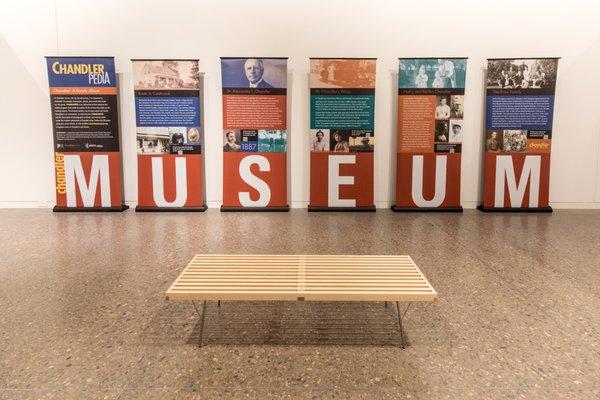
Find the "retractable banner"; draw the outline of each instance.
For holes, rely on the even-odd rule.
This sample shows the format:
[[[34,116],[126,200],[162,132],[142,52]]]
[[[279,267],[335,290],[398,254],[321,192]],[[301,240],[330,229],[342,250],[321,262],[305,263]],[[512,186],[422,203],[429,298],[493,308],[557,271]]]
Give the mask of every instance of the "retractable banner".
[[[135,101],[138,174],[138,205],[135,211],[206,211],[203,192],[203,125],[201,119],[201,96],[202,84],[198,60],[146,60],[132,59]]]
[[[309,211],[375,211],[374,198],[374,160],[373,155],[375,142],[374,131],[374,115],[376,64],[376,58],[311,58],[310,63],[310,197]]]
[[[399,60],[398,89],[397,164],[396,193],[396,203],[391,209],[395,211],[463,211],[460,203],[461,171],[461,155],[463,134],[464,100],[467,58],[404,58]]]
[[[557,74],[558,58],[537,58],[533,59],[488,59],[484,174],[483,197],[483,204],[478,207],[481,211],[511,211],[550,212],[549,195],[550,159],[555,90]]]
[[[288,211],[287,194],[287,58],[271,58],[225,57],[221,59],[223,116],[223,204],[220,211]]]
[[[114,57],[46,57],[49,82],[51,109],[54,138],[54,159],[56,186],[56,205],[53,211],[122,211],[128,208],[123,202],[122,175],[119,134],[117,91]]]

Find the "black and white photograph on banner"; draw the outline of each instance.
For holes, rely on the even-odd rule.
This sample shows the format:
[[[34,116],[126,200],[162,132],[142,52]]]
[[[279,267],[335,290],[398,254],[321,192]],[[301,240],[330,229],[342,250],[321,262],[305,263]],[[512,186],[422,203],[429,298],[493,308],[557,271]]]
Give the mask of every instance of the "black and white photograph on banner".
[[[252,58],[221,58],[222,88],[252,88],[263,89],[286,88],[287,84],[287,59]]]
[[[435,126],[435,131],[434,142],[448,142],[449,140],[449,122],[446,120],[439,120],[441,121],[436,121]]]
[[[147,154],[153,155],[160,154],[170,154],[171,137],[168,127],[137,127],[137,153],[142,155]]]
[[[224,131],[223,140],[223,152],[239,152],[241,149],[240,141],[241,142],[241,130],[234,130],[230,129]]]
[[[349,137],[349,146],[351,152],[374,152],[375,139],[372,130],[352,130]]]
[[[496,60],[489,60],[487,74],[487,89],[554,89],[556,82],[558,59],[498,59]]]
[[[525,152],[527,148],[527,130],[503,130],[503,152]]]
[[[485,149],[488,152],[501,152],[503,149],[503,130],[491,130],[486,132]]]
[[[133,76],[137,79],[134,83],[134,90],[200,90],[200,84],[198,66],[198,62],[193,60],[188,61],[174,60],[164,60],[154,61],[134,61],[133,66],[134,71]]]
[[[330,129],[312,129],[310,135],[310,150],[313,151],[322,152],[329,151],[329,147]]]
[[[349,138],[351,131],[349,130],[331,130],[330,139],[330,151],[337,152],[349,152],[350,150],[349,142]]]
[[[444,95],[437,95],[436,97],[435,120],[445,120],[449,119],[451,115],[450,102],[450,96]]]
[[[452,143],[459,143],[463,141],[463,120],[450,119],[449,124],[450,128],[449,133],[449,139],[448,141]]]
[[[464,115],[464,95],[453,95],[451,96],[450,97],[450,118],[458,119],[462,119]]]

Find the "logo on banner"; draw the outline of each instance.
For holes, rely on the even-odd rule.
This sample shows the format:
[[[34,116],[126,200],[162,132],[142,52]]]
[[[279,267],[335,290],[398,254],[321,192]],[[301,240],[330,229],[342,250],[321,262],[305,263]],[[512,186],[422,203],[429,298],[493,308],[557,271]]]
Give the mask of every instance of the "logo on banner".
[[[56,190],[59,206],[76,207],[112,207],[118,205],[121,194],[119,174],[119,165],[120,161],[118,153],[107,153],[101,154],[93,153],[63,154],[58,152],[55,156]]]

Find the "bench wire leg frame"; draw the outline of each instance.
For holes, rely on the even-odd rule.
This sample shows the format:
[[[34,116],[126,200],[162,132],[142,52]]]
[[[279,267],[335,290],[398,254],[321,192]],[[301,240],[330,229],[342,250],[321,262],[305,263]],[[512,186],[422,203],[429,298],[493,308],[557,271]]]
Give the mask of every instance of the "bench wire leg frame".
[[[195,301],[192,301],[192,302],[197,313],[200,319],[200,332],[199,343],[199,347],[202,347],[202,343],[205,318],[206,310],[206,305],[207,301],[205,299],[203,302],[203,308],[202,313],[201,315],[199,311]]]
[[[200,326],[199,347],[202,347],[204,326],[205,321],[206,307],[207,301],[204,299],[202,313],[200,313],[195,301],[191,301],[200,319]],[[403,349],[405,348],[404,341],[403,328],[402,321],[405,315],[410,307],[412,303],[410,301],[404,311],[405,312],[401,312],[400,307],[400,302],[396,302],[397,307],[398,317],[401,339],[401,348]],[[384,305],[387,307],[387,300]],[[220,299],[218,303],[220,307]]]
[[[398,318],[400,331],[401,339],[401,348],[403,349],[405,348],[404,341],[403,329],[402,320],[407,312],[411,304],[411,302],[409,302],[404,312],[401,312],[399,302],[396,302],[398,314]],[[387,307],[387,303],[386,301],[386,305]]]

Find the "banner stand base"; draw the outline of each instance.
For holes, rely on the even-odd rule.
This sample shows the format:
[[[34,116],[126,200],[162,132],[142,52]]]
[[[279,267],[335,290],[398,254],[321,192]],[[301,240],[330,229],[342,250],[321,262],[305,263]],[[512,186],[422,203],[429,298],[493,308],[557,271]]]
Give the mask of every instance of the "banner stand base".
[[[374,205],[372,206],[345,207],[336,207],[318,206],[314,206],[308,205],[308,212],[376,212],[376,208]]]
[[[124,204],[123,205],[114,207],[75,207],[53,206],[53,212],[122,212],[128,209],[130,207]]]
[[[261,207],[252,207],[230,206],[221,206],[220,211],[223,212],[290,212],[289,204],[285,206]]]
[[[451,207],[401,207],[394,205],[391,208],[392,211],[397,212],[449,212],[462,213],[463,211],[463,206]]]
[[[135,211],[138,212],[202,212],[206,211],[208,207],[205,205],[200,206],[184,207],[156,207],[140,206],[136,206]]]
[[[505,208],[485,207],[482,205],[478,205],[477,209],[482,212],[497,212],[530,213],[552,213],[553,211],[552,207],[549,206],[545,207],[520,208],[511,208],[509,207]]]

